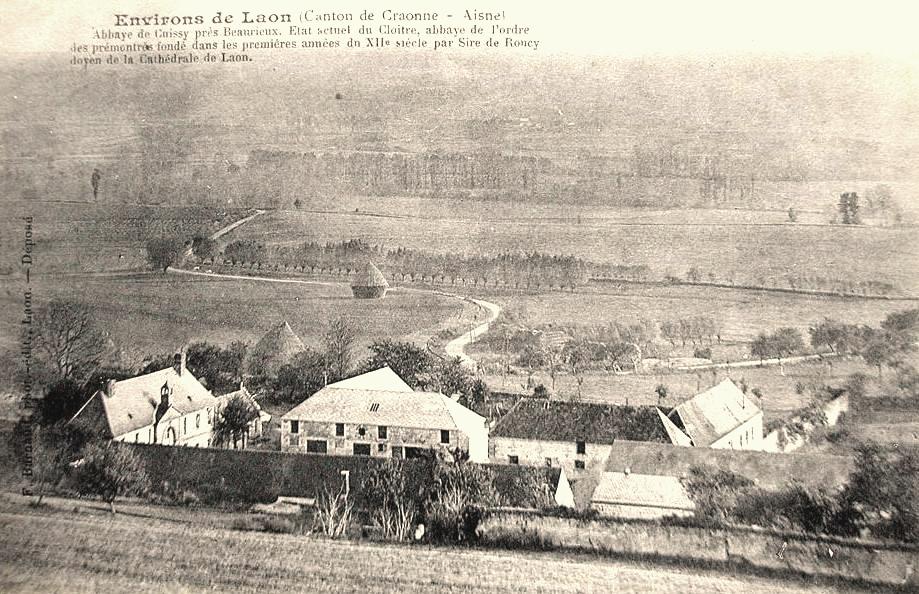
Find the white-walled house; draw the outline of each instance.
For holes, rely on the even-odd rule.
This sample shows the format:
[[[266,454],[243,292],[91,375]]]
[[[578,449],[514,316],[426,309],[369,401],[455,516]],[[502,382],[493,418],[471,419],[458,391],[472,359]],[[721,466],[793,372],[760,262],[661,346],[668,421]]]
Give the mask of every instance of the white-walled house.
[[[467,452],[473,462],[486,462],[488,458],[488,429],[486,419],[440,393],[414,391],[387,367],[326,386],[284,415],[281,420],[281,451],[339,455],[358,455],[380,457],[407,458],[417,457],[432,448],[441,448],[451,452],[458,449]]]
[[[219,415],[229,402],[235,398],[240,398],[246,401],[252,405],[258,413],[249,423],[244,441],[259,438],[264,434],[271,419],[271,415],[263,410],[261,406],[248,390],[244,386],[240,385],[239,389],[216,397],[217,403],[217,414]]]
[[[109,380],[104,390],[97,390],[69,422],[97,436],[125,442],[202,447],[210,446],[218,400],[186,369],[184,352],[176,355],[172,367],[121,381]]]
[[[661,421],[664,425],[672,443],[678,445],[727,449],[764,450],[763,419],[763,411],[728,378],[720,383],[684,402],[671,411],[668,415],[660,414]]]

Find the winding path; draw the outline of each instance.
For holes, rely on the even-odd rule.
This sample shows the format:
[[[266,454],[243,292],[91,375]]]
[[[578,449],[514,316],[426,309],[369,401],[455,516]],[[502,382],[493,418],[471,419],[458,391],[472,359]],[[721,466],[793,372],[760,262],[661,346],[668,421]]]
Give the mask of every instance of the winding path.
[[[500,313],[501,309],[498,305],[484,300],[476,299],[445,293],[439,293],[473,302],[487,312],[487,320],[482,324],[476,327],[447,343],[445,349],[448,356],[453,357],[459,357],[463,365],[475,372],[477,366],[476,362],[464,352],[465,346],[479,338],[489,330],[490,326],[497,318]]]
[[[498,316],[501,310],[500,306],[486,301],[440,291],[424,291],[431,293],[474,303],[488,313],[486,321],[451,341],[445,345],[446,354],[451,357],[459,357],[463,365],[475,372],[477,366],[476,362],[464,352],[465,346],[482,336]],[[329,286],[337,286],[345,283],[339,282],[321,281],[315,280],[280,278],[197,271],[180,268],[168,267],[167,272],[177,274],[224,279],[312,285]],[[412,287],[396,290],[407,290],[419,292],[424,290]]]

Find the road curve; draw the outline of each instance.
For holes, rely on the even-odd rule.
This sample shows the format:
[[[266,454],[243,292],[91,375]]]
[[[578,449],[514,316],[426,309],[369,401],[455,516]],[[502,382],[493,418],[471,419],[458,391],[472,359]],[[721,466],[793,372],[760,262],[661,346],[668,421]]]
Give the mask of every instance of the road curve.
[[[476,362],[464,352],[465,346],[482,336],[498,316],[501,310],[500,306],[486,301],[440,291],[429,291],[433,293],[474,303],[487,312],[486,321],[467,332],[449,342],[445,347],[447,355],[451,357],[459,357],[464,366],[475,371],[477,366]],[[331,286],[337,286],[344,283],[337,282],[244,275],[208,272],[169,267],[166,272],[177,274],[224,279],[296,284]],[[413,291],[421,291],[421,289],[408,288]]]
[[[464,352],[465,346],[479,338],[489,330],[490,326],[497,318],[500,313],[501,309],[498,305],[487,301],[445,293],[441,293],[466,300],[476,304],[487,312],[487,318],[485,322],[447,343],[445,347],[445,351],[449,357],[459,357],[464,366],[474,371],[476,370],[477,366],[476,362]]]

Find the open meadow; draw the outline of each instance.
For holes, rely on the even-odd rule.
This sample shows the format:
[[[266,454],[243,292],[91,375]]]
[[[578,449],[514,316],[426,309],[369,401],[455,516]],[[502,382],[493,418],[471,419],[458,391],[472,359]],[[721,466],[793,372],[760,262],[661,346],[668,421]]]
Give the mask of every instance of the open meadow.
[[[550,292],[538,294],[494,295],[486,298],[502,306],[529,326],[543,326],[551,324],[596,326],[611,323],[630,324],[640,319],[662,322],[701,316],[711,317],[720,328],[722,340],[730,342],[749,342],[760,332],[770,332],[783,325],[798,328],[807,341],[807,329],[827,317],[848,323],[876,325],[889,313],[914,308],[919,302],[910,300],[876,300],[714,287],[679,285],[672,286],[599,283],[573,292]]]
[[[167,591],[308,592],[592,592],[731,593],[753,588],[779,594],[794,592],[824,593],[865,591],[857,588],[764,577],[568,554],[401,545],[329,540],[314,537],[234,531],[229,528],[233,515],[198,510],[181,509],[181,513],[146,505],[121,505],[123,511],[113,518],[99,503],[55,500],[39,511],[28,507],[23,498],[4,494],[0,503],[0,590],[7,592],[109,591],[160,592]]]
[[[788,223],[785,211],[675,209],[671,210],[613,209],[592,205],[505,203],[499,204],[468,200],[350,198],[333,210],[295,211],[273,211],[228,235],[226,239],[253,239],[268,245],[295,245],[309,241],[320,243],[345,241],[354,238],[391,249],[402,247],[441,253],[488,255],[529,252],[577,256],[592,262],[649,266],[657,279],[670,275],[683,279],[694,266],[706,280],[761,286],[784,285],[787,275],[892,283],[895,295],[919,295],[919,244],[915,227],[883,227]]]
[[[304,284],[269,283],[255,280],[234,280],[155,273],[132,275],[112,275],[59,277],[35,275],[33,289],[37,306],[56,296],[90,304],[98,322],[121,351],[127,364],[136,363],[147,355],[174,351],[190,341],[204,341],[225,344],[235,341],[254,343],[276,324],[286,320],[307,345],[317,346],[324,322],[341,316],[355,324],[359,332],[357,357],[363,357],[363,348],[372,341],[387,338],[424,343],[430,336],[444,329],[459,327],[473,319],[478,308],[458,299],[430,293],[395,289],[382,300],[355,300],[347,283]],[[22,305],[20,295],[8,289],[0,295],[0,333],[4,338],[2,349],[10,352],[15,346]]]

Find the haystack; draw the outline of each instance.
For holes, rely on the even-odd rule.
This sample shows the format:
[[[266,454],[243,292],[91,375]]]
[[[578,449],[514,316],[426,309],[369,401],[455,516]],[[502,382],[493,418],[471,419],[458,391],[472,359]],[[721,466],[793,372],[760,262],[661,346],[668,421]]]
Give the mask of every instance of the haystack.
[[[354,297],[360,299],[383,298],[389,285],[382,273],[372,262],[368,261],[365,267],[354,279],[351,286]]]
[[[271,375],[275,374],[280,367],[291,362],[295,356],[304,351],[305,347],[302,341],[293,331],[288,323],[284,321],[275,326],[260,339],[248,354],[247,369],[250,374],[266,373]]]

